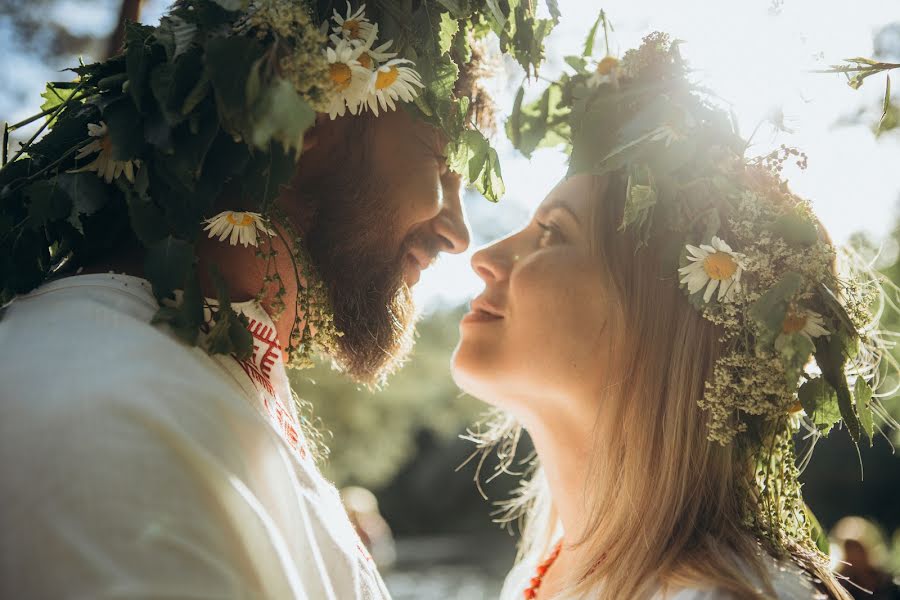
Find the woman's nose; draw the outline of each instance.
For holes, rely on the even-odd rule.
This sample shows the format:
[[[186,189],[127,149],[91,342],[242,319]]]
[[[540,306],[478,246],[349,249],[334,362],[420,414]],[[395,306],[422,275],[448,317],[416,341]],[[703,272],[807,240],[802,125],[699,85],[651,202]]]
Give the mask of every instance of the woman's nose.
[[[456,254],[464,252],[470,245],[470,233],[466,220],[460,193],[461,183],[460,176],[451,172],[442,175],[441,182],[443,197],[443,208],[433,221],[434,232],[444,243],[443,251]]]
[[[481,249],[474,253],[471,260],[472,267],[478,275],[487,283],[495,283],[507,279],[514,262],[518,259],[518,255],[514,254],[514,246],[510,244],[511,238],[505,238]]]

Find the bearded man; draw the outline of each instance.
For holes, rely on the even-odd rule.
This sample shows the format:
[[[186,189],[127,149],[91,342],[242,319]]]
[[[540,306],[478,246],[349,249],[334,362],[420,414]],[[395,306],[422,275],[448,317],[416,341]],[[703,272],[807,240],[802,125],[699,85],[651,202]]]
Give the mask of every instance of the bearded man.
[[[130,25],[124,56],[79,68],[79,82],[48,87],[50,134],[22,148],[0,172],[1,343],[7,351],[0,365],[0,596],[14,598],[108,597],[377,599],[390,596],[343,509],[337,493],[315,467],[315,445],[289,388],[284,362],[303,362],[313,349],[324,350],[349,376],[374,386],[399,365],[411,345],[414,311],[409,290],[440,252],[461,253],[470,243],[460,198],[461,177],[449,169],[447,153],[490,197],[497,155],[469,125],[477,98],[469,30],[485,18],[480,2],[455,12],[421,2],[404,11],[385,2],[370,19],[362,5],[339,13],[327,2],[266,1],[181,0],[157,28]],[[529,2],[505,15],[489,12],[495,31],[532,36],[514,52],[525,65],[536,65],[549,23],[535,19]],[[399,37],[376,46],[382,31]]]

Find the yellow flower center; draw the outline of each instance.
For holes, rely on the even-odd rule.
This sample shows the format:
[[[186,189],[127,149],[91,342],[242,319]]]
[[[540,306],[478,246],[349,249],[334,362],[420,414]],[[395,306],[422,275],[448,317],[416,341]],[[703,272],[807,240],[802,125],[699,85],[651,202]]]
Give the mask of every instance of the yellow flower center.
[[[619,61],[615,58],[611,56],[606,56],[598,63],[596,68],[596,72],[601,75],[607,75],[617,66]]]
[[[231,212],[226,216],[226,220],[231,224],[237,226],[242,227],[250,225],[253,221],[253,217],[246,213],[237,213]],[[241,219],[238,221],[239,217]]]
[[[785,316],[782,326],[782,332],[786,334],[792,334],[797,333],[803,330],[807,323],[807,315],[799,314],[789,309]]]
[[[344,21],[342,25],[343,30],[349,33],[351,39],[356,39],[360,38],[360,24],[358,20],[354,19],[350,19]]]
[[[367,68],[371,68],[373,62],[372,58],[369,54],[364,52],[359,56],[357,60],[363,67]]]
[[[737,264],[731,255],[724,252],[717,252],[707,256],[703,262],[703,267],[705,272],[711,279],[720,280],[725,280],[733,276],[737,269]]]
[[[352,75],[350,67],[346,64],[342,63],[334,63],[330,65],[330,77],[339,91],[341,91],[349,87],[351,81]]]
[[[386,71],[378,71],[376,79],[375,86],[378,90],[382,90],[391,86],[397,79],[399,75],[399,72],[396,66],[392,66]]]

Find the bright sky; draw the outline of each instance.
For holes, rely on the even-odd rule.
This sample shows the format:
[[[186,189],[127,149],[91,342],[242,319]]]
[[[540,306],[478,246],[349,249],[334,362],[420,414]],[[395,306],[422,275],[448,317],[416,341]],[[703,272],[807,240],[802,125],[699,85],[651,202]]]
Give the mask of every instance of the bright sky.
[[[794,132],[777,134],[765,124],[754,137],[753,154],[763,154],[783,143],[801,148],[810,157],[808,170],[785,170],[794,191],[812,200],[816,211],[837,242],[845,242],[853,232],[864,231],[881,240],[894,225],[900,194],[900,134],[895,132],[876,139],[869,128],[884,92],[884,75],[870,78],[858,92],[851,89],[840,76],[809,73],[853,56],[872,56],[874,35],[883,25],[900,21],[900,8],[896,0],[860,0],[851,4],[829,0],[724,0],[717,2],[690,0],[611,0],[604,2],[559,0],[563,18],[547,43],[548,63],[540,75],[551,79],[566,67],[561,57],[580,53],[587,31],[602,6],[615,27],[611,51],[619,54],[638,45],[644,35],[659,29],[685,42],[680,49],[700,80],[733,105],[742,133],[746,136],[774,110],[783,110],[786,126]],[[497,219],[513,228],[519,226],[565,172],[565,156],[554,150],[541,150],[529,161],[518,155],[503,136],[496,140],[508,194],[494,207],[479,197],[469,198],[468,205],[476,241],[482,229],[497,235]],[[422,278],[416,294],[427,307],[470,299],[481,290],[481,283],[467,264],[475,247],[463,256],[446,256]],[[499,109],[508,110],[523,74],[506,61],[507,72],[497,83]],[[859,124],[837,125],[863,106],[873,109]],[[543,89],[541,81],[534,86],[535,95]],[[894,45],[900,51],[900,39]]]
[[[612,51],[617,54],[637,45],[645,34],[660,29],[683,41],[682,52],[702,82],[732,103],[743,133],[748,134],[774,110],[782,110],[791,133],[774,134],[772,127],[760,127],[753,151],[761,154],[782,143],[799,147],[809,155],[809,169],[786,172],[794,190],[810,199],[835,241],[844,242],[853,232],[864,231],[880,240],[893,226],[900,192],[900,134],[895,132],[876,139],[869,128],[884,90],[884,76],[873,77],[858,91],[851,90],[839,76],[809,73],[851,56],[872,56],[874,34],[885,24],[900,21],[897,0],[858,0],[852,3],[829,0],[722,0],[718,2],[691,0],[609,0],[605,2],[558,0],[564,18],[547,43],[548,62],[541,75],[552,79],[565,67],[562,56],[579,53],[588,29],[602,6],[614,24]],[[565,172],[565,157],[555,150],[539,150],[529,162],[517,154],[501,134],[495,144],[500,152],[507,194],[498,207],[472,194],[467,200],[475,243],[467,254],[445,257],[424,274],[415,295],[428,308],[465,301],[479,292],[481,285],[468,266],[472,251],[490,239],[518,227]],[[33,113],[45,80],[57,77],[45,64],[9,50],[6,42],[0,42],[8,65],[4,75],[15,75],[17,91],[28,91],[25,98],[10,94],[8,82],[0,81],[0,117],[13,121]],[[65,0],[56,11],[69,26],[82,31],[109,30],[115,15],[105,6],[90,8],[72,0]],[[524,75],[515,64],[505,60],[493,86],[502,117]],[[155,24],[168,2],[164,0],[147,1],[142,20]],[[870,109],[858,124],[843,124],[862,107]],[[0,22],[0,40],[9,37]],[[538,94],[544,86],[538,81],[532,92]],[[893,46],[900,52],[900,39]]]

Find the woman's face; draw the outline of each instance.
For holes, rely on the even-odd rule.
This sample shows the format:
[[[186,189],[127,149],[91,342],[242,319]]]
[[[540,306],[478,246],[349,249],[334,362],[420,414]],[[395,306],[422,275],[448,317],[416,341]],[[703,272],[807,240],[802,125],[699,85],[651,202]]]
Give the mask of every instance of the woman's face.
[[[608,356],[606,326],[612,312],[604,289],[601,262],[591,248],[591,205],[605,193],[606,180],[579,175],[563,181],[547,196],[531,220],[523,229],[480,250],[473,256],[472,266],[485,283],[484,292],[475,299],[460,325],[461,338],[452,361],[454,379],[461,388],[485,401],[509,410],[525,421],[532,417],[543,418],[543,413],[563,410],[576,416],[585,409],[577,406],[578,400],[592,397],[602,383],[602,370]]]

